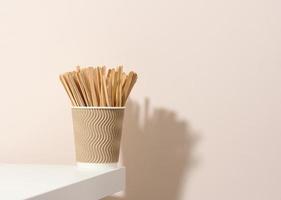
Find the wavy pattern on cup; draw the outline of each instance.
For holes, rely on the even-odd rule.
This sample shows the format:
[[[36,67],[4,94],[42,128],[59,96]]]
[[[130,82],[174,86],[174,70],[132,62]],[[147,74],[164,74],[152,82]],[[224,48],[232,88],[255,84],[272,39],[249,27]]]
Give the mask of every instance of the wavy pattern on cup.
[[[121,138],[122,130],[122,125],[124,114],[124,108],[117,109],[103,108],[95,109],[97,108],[76,108],[72,108],[73,123],[75,139],[76,153],[76,159],[78,162],[99,163],[108,163],[117,162],[119,157],[120,142]]]

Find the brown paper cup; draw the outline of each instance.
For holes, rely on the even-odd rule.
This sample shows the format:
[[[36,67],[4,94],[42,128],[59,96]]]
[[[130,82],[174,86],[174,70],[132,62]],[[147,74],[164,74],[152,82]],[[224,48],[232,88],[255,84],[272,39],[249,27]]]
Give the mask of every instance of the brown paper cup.
[[[119,158],[120,143],[122,131],[122,126],[125,107],[73,107],[72,110],[73,124],[75,140],[75,144],[76,158],[77,162],[82,163],[91,163],[95,164],[112,163],[117,163]]]

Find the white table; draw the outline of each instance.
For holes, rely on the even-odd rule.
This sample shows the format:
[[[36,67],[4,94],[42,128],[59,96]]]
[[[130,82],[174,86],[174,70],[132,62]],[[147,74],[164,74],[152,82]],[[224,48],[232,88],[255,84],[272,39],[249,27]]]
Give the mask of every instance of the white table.
[[[21,199],[38,200],[54,200],[58,199],[77,200],[92,200],[99,199],[123,190],[125,186],[125,168],[115,168],[111,169],[105,168],[79,168],[75,166],[67,165],[33,165],[25,164],[21,165],[11,164],[0,164],[0,200],[17,200]]]

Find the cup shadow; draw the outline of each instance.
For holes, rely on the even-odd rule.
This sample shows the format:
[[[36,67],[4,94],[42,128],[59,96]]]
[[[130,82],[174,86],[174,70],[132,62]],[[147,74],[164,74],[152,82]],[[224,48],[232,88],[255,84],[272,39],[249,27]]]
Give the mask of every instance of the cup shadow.
[[[146,99],[144,107],[134,101],[128,101],[126,109],[121,147],[122,162],[126,169],[126,187],[124,196],[120,197],[107,197],[102,200],[175,200],[180,198],[181,189],[183,182],[187,177],[194,166],[196,161],[194,157],[193,150],[198,137],[196,133],[192,131],[190,127],[186,121],[179,120],[175,112],[162,108],[157,108],[150,111],[149,100]],[[143,110],[144,115],[140,115]],[[142,121],[141,116],[144,116]]]

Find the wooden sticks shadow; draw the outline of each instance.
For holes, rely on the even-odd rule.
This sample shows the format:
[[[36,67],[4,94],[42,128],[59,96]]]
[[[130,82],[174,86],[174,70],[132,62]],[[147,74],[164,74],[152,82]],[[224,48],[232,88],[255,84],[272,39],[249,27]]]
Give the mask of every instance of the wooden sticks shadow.
[[[129,101],[127,105],[122,139],[121,150],[123,163],[126,168],[127,173],[126,178],[126,188],[124,197],[108,197],[103,200],[178,200],[183,182],[189,174],[191,170],[194,166],[195,160],[193,153],[194,146],[197,141],[197,135],[191,130],[186,122],[178,119],[176,113],[163,108],[154,109],[150,113],[149,102],[147,99],[144,108],[144,119],[141,124],[140,115],[142,108],[137,102]]]

